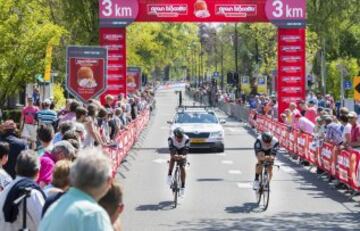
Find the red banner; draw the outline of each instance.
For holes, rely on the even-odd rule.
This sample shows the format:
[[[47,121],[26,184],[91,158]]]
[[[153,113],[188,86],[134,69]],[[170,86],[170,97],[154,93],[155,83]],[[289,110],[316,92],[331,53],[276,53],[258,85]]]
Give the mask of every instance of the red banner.
[[[307,134],[299,132],[297,138],[297,144],[296,146],[297,150],[296,150],[298,155],[303,158],[307,160],[309,159],[308,149],[309,145],[309,139]]]
[[[337,166],[336,175],[339,180],[344,183],[350,185],[350,161],[351,153],[348,151],[344,150],[340,152],[337,158]]]
[[[107,91],[103,94],[102,98],[108,94],[112,95],[116,97],[122,93],[126,95],[126,33],[126,28],[100,28],[100,45],[108,49],[108,67],[107,71],[108,77],[108,84]]]
[[[66,87],[74,96],[80,100],[85,103],[90,99],[96,97],[104,91],[106,87],[106,69],[108,57],[106,49],[99,47],[79,47],[71,46],[67,48],[67,76]]]
[[[308,153],[309,157],[308,161],[312,164],[317,165],[318,163],[317,159],[318,159],[319,150],[317,142],[314,138],[314,137],[310,135],[308,140],[309,146]]]
[[[324,143],[320,149],[319,167],[329,173],[331,173],[333,156],[334,145],[333,145],[329,143]]]
[[[266,0],[258,0],[256,1],[250,0],[174,0],[139,0],[139,13],[136,21],[149,22],[149,21],[156,22],[268,22],[265,11]]]
[[[279,115],[288,107],[289,103],[294,102],[305,99],[305,72],[306,74],[305,65],[305,54],[306,50],[305,41],[305,29],[284,29],[280,28],[278,31],[278,91]]]
[[[130,93],[134,93],[139,90],[141,89],[142,83],[141,69],[137,67],[128,67],[127,70],[127,75],[126,79],[127,83],[127,92]]]

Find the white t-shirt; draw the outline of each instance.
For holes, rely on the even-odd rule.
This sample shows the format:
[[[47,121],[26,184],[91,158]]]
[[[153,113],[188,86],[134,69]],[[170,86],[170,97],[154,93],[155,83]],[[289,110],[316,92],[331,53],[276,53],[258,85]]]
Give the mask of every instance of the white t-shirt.
[[[350,123],[349,123],[345,125],[344,128],[342,135],[343,141],[345,141],[345,134],[351,134],[352,127]]]
[[[315,124],[310,121],[310,120],[305,117],[301,117],[298,122],[298,128],[304,132],[309,133],[307,134],[312,134],[315,126]]]

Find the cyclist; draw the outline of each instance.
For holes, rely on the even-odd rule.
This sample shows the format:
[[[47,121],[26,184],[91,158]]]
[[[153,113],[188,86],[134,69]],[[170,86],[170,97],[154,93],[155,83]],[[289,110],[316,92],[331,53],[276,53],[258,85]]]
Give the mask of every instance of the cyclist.
[[[186,156],[189,151],[190,144],[190,140],[188,136],[186,135],[185,134],[182,128],[177,128],[173,131],[173,135],[169,137],[168,141],[169,145],[170,155],[171,155],[170,160],[168,174],[167,182],[170,186],[172,182],[172,174],[175,162],[177,162],[180,164],[181,174],[181,182],[180,195],[184,195],[185,185],[186,174],[185,170],[186,160]]]
[[[258,190],[260,185],[259,180],[259,175],[261,174],[262,170],[262,163],[266,160],[273,162],[276,156],[279,147],[279,143],[277,139],[269,132],[264,132],[257,138],[255,143],[254,146],[255,154],[257,158],[258,162],[257,161],[256,168],[255,179],[253,184],[253,188],[254,190]],[[269,176],[270,176],[269,180],[271,180],[272,174],[272,166],[270,166],[269,171]]]

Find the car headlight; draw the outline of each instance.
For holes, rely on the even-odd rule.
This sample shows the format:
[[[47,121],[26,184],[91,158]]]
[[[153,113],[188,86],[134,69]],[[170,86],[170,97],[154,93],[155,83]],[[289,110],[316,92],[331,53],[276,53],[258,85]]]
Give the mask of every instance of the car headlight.
[[[215,132],[212,132],[210,133],[210,137],[208,138],[223,138],[224,136],[223,132],[219,131]]]

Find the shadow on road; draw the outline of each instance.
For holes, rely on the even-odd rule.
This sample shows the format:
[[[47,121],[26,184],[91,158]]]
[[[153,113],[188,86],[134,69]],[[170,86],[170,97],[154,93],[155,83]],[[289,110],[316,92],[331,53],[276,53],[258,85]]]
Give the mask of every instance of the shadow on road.
[[[136,208],[136,211],[157,211],[164,210],[162,211],[170,210],[174,208],[173,205],[173,201],[164,201],[157,204],[155,204],[141,205]]]
[[[255,203],[244,203],[243,206],[236,206],[226,207],[225,210],[227,213],[234,214],[242,213],[247,214],[255,212],[257,213],[260,212],[258,205]]]
[[[256,217],[241,217],[234,219],[229,219],[213,218],[193,220],[183,220],[173,224],[169,230],[181,230],[204,231],[235,231],[239,230],[243,231],[266,230],[279,230],[283,231],[304,230],[319,230],[323,231],[334,230],[359,230],[359,222],[360,214],[350,213],[281,213],[271,216],[263,215]],[[178,228],[180,225],[181,229]]]
[[[224,181],[224,179],[220,178],[198,178],[197,181],[202,182],[215,182]]]

